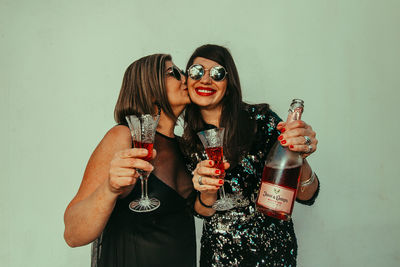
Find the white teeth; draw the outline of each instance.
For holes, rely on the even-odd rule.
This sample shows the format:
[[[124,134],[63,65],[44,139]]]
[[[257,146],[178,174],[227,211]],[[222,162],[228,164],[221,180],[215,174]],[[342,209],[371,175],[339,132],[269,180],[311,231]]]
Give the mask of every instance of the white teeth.
[[[198,92],[205,93],[212,93],[213,91],[214,90],[210,90],[198,89]]]

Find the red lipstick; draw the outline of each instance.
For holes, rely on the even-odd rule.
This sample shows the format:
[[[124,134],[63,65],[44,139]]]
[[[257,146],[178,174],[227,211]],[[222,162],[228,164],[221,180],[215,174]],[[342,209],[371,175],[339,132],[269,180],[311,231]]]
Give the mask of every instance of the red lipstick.
[[[195,90],[198,95],[203,96],[208,96],[212,95],[216,93],[216,90],[212,89],[213,88],[203,87],[196,87]]]

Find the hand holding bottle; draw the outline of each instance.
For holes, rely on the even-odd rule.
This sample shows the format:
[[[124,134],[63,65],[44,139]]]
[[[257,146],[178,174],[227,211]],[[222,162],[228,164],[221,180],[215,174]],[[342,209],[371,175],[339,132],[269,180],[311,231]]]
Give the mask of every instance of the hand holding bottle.
[[[278,139],[282,146],[287,147],[289,150],[302,153],[302,157],[305,158],[311,154],[316,151],[318,142],[315,131],[313,131],[312,127],[303,121],[301,120],[296,120],[288,123],[286,122],[280,122],[277,126],[277,130],[281,132],[281,134]]]
[[[300,120],[304,109],[304,100],[294,98],[289,108],[289,113],[286,122],[278,124],[277,128],[281,133],[277,141],[269,152],[265,164],[261,184],[256,204],[257,209],[261,212],[278,219],[285,220],[290,220],[299,183],[300,182],[301,170],[305,157],[314,151],[313,142],[316,148],[315,132],[304,122]]]

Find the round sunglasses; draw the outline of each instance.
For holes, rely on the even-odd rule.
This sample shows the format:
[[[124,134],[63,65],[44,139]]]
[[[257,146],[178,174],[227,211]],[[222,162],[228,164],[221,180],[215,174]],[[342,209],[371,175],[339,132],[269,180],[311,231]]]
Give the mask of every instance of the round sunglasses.
[[[204,76],[206,71],[209,70],[209,74],[211,78],[212,79],[217,82],[220,81],[224,80],[226,76],[228,73],[224,67],[219,65],[213,67],[209,69],[205,69],[202,65],[198,64],[194,64],[188,68],[188,77],[195,80],[199,80]]]
[[[171,76],[175,78],[176,80],[181,81],[181,75],[185,75],[180,69],[173,65],[174,66],[169,67],[166,72],[167,77],[168,76]]]

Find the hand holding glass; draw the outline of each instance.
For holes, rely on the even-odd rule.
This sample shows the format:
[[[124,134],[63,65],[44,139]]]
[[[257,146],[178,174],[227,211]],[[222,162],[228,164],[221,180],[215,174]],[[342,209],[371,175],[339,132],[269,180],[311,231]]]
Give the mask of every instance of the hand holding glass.
[[[148,151],[148,155],[142,160],[150,161],[152,157],[154,138],[159,119],[159,115],[154,115],[147,114],[139,116],[131,115],[125,117],[127,121],[131,132],[132,138],[134,144],[134,148],[146,148]],[[160,201],[155,198],[148,198],[148,178],[150,173],[137,169],[138,174],[139,172],[141,183],[141,198],[133,201],[129,204],[129,208],[135,212],[148,212],[152,211],[156,209],[160,206]]]
[[[205,148],[207,155],[209,159],[214,161],[215,165],[213,165],[221,171],[220,178],[223,178],[225,170],[224,169],[223,144],[224,132],[224,128],[215,128],[199,132],[198,135],[202,143]],[[222,211],[231,209],[235,207],[233,199],[229,198],[225,194],[224,186],[221,186],[219,190],[220,198],[214,203],[213,208],[218,211]]]

